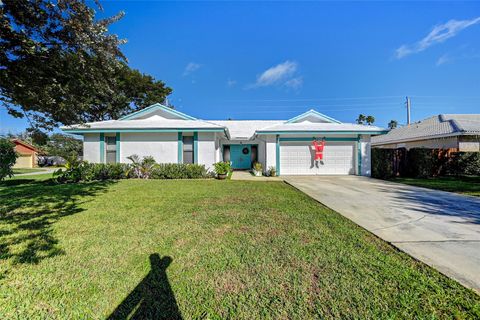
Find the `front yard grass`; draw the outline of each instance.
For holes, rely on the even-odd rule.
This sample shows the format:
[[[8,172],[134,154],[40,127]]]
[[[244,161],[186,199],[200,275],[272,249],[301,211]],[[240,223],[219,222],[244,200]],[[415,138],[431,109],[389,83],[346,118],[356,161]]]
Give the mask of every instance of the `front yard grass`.
[[[59,185],[26,177],[0,182],[0,318],[125,319],[129,315],[139,319],[183,318],[220,319],[288,318],[295,319],[324,318],[394,318],[463,319],[480,317],[480,296],[403,253],[303,194],[281,182],[264,182],[197,180],[183,181],[137,180]]]
[[[442,176],[444,177],[426,178],[396,178],[392,180],[392,181],[406,184],[416,186],[452,192],[474,196],[480,197],[480,176]]]
[[[41,172],[46,170],[42,168],[15,168],[14,167],[13,172],[14,175],[28,173]]]

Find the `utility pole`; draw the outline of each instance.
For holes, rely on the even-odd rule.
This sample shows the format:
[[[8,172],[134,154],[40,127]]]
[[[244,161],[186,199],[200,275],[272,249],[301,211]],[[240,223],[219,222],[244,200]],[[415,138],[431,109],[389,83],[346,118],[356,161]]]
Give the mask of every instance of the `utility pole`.
[[[406,99],[407,115],[407,124],[408,126],[411,122],[410,112],[411,102],[409,97],[407,95]]]

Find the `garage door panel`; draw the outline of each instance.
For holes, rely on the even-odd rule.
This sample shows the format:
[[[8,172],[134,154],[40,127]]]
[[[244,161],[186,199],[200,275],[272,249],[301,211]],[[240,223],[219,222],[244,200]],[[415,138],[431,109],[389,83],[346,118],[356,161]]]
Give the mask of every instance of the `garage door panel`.
[[[313,160],[314,156],[314,150],[312,149],[311,142],[280,142],[280,171],[282,175],[340,175],[355,174],[354,166],[355,164],[355,142],[327,142],[325,146],[323,154],[324,156],[323,163],[319,163],[317,168]]]

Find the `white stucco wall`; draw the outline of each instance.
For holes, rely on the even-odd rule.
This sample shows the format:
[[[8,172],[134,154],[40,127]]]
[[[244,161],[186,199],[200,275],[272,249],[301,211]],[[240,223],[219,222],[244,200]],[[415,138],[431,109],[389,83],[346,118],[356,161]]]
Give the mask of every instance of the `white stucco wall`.
[[[216,144],[215,133],[207,132],[198,132],[198,159],[197,164],[203,164],[208,169],[212,169],[212,165],[216,162]]]
[[[274,167],[278,170],[280,168],[276,168],[276,136],[274,135],[265,135],[267,136],[263,136],[265,141],[266,141],[266,156],[265,154],[266,160],[266,166],[267,170],[270,166]]]
[[[361,170],[360,175],[365,176],[371,176],[371,147],[370,136],[361,136],[360,144],[361,154]]]
[[[149,156],[153,156],[157,163],[178,163],[178,133],[120,133],[120,162],[125,163],[130,163],[130,161],[126,158],[134,154],[135,154],[141,157]]]
[[[84,134],[83,147],[83,158],[84,160],[92,163],[96,163],[100,162],[100,142],[99,137],[101,136],[97,133],[87,133],[89,134]]]

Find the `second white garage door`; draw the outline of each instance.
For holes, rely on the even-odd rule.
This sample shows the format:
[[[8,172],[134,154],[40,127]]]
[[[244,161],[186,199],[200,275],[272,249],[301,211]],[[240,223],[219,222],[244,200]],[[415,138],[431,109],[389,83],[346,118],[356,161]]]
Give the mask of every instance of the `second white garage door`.
[[[327,141],[323,153],[323,164],[319,163],[317,168],[314,162],[314,151],[310,142],[280,142],[280,171],[281,175],[342,175],[355,174],[355,142],[331,142]]]

